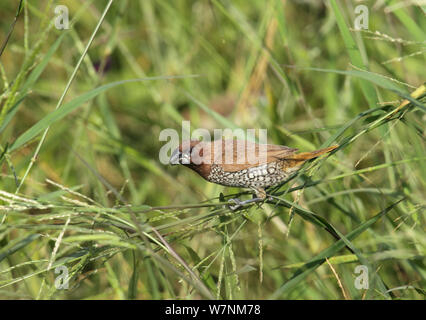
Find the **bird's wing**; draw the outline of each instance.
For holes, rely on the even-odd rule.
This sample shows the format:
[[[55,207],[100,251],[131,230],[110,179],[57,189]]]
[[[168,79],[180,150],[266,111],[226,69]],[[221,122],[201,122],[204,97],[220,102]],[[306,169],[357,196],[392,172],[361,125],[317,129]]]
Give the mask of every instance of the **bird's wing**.
[[[295,154],[298,150],[298,149],[285,146],[277,145],[272,145],[268,144],[267,146],[268,158],[270,158],[269,162],[274,161],[278,159],[284,159],[291,155]]]
[[[284,146],[268,144],[257,144],[253,142],[238,140],[222,140],[222,150],[221,154],[215,154],[214,159],[215,164],[220,164],[225,172],[234,172],[254,167],[278,160],[279,159],[284,159],[293,154],[298,150]]]

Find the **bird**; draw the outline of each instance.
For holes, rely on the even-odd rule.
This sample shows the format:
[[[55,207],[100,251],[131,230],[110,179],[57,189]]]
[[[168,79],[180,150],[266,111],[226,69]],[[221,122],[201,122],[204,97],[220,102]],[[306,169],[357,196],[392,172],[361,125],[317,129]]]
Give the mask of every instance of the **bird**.
[[[173,165],[181,164],[193,170],[206,180],[220,185],[233,187],[248,188],[254,191],[255,197],[249,200],[229,199],[231,209],[236,209],[249,203],[263,201],[267,198],[266,188],[276,186],[285,181],[294,173],[298,171],[305,162],[335,150],[339,145],[335,145],[314,151],[298,153],[298,149],[281,145],[267,144],[259,144],[246,140],[220,139],[213,141],[187,140],[182,142],[172,153],[169,162]]]

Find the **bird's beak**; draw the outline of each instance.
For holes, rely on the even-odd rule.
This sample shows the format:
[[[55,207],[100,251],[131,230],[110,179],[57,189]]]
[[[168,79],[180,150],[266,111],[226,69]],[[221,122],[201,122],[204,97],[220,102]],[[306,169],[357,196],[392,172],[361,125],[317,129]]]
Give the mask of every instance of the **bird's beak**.
[[[180,153],[179,149],[176,149],[172,154],[170,158],[169,163],[172,165],[176,165],[180,164],[181,157],[181,153]]]
[[[171,165],[186,164],[190,164],[190,157],[189,153],[183,152],[183,153],[178,150],[180,149],[176,149],[172,154],[170,158],[169,162]]]

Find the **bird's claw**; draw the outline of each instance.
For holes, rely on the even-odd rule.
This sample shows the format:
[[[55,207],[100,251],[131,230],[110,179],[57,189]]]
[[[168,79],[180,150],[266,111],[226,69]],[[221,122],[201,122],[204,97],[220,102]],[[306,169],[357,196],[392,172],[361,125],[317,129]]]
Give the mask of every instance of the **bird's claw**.
[[[239,208],[244,205],[244,201],[241,201],[241,200],[237,198],[233,198],[233,199],[228,200],[228,204],[229,208],[233,211],[237,210]],[[231,205],[232,202],[235,205]]]
[[[231,210],[234,211],[243,206],[247,204],[263,201],[265,199],[259,198],[255,198],[243,201],[237,198],[233,198],[233,199],[228,200],[228,205]],[[231,203],[234,203],[234,205],[229,204]]]

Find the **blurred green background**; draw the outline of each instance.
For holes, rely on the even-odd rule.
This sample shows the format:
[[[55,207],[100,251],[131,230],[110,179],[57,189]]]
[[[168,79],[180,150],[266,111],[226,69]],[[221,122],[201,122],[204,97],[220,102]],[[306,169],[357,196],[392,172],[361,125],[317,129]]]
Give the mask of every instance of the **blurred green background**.
[[[26,0],[0,3],[0,42],[4,49],[0,61],[0,298],[7,299],[332,299],[424,299],[426,274],[425,261],[425,89],[425,6],[412,1],[333,1],[127,0],[113,1],[102,19],[108,0],[76,1]],[[308,163],[294,180],[269,192],[283,200],[233,212],[221,203],[242,190],[210,184],[185,167],[161,165],[159,133],[168,127],[180,131],[182,120],[191,120],[191,129],[238,128],[268,129],[268,141],[308,151],[336,143],[341,146],[333,155]],[[62,4],[68,7],[70,30],[55,29],[55,7]],[[357,5],[368,7],[368,30],[354,30]],[[368,267],[368,289],[357,288],[355,268],[360,265]],[[60,288],[56,267],[65,266],[69,276],[69,289]],[[127,79],[143,79],[135,82],[115,83]]]

